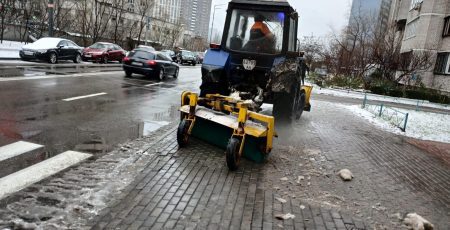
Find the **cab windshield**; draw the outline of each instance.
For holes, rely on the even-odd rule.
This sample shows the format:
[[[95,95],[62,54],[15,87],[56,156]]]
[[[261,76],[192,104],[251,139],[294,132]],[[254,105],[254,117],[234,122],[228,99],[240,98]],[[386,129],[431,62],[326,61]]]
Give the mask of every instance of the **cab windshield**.
[[[281,12],[255,11],[249,10],[234,9],[231,18],[229,26],[228,31],[228,36],[226,42],[226,47],[231,50],[247,52],[271,54],[278,54],[282,51],[283,39],[283,34],[285,14]]]

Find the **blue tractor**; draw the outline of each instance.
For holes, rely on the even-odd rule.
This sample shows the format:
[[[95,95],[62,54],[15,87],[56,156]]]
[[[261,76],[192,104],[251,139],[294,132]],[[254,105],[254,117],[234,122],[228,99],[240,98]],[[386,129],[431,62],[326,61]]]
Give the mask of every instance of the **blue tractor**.
[[[200,94],[189,92],[183,92],[181,99],[181,120],[177,133],[177,140],[180,147],[186,147],[191,135],[226,149],[226,162],[230,170],[237,170],[241,156],[256,162],[263,162],[272,148],[275,131],[275,123],[288,123],[301,117],[303,110],[310,111],[309,99],[312,87],[303,85],[306,66],[298,49],[297,35],[298,21],[298,13],[284,0],[263,0],[259,1],[245,0],[232,0],[228,6],[226,21],[221,44],[211,44],[204,58],[202,66],[202,83],[200,87]],[[262,103],[273,104],[272,114],[260,113]]]

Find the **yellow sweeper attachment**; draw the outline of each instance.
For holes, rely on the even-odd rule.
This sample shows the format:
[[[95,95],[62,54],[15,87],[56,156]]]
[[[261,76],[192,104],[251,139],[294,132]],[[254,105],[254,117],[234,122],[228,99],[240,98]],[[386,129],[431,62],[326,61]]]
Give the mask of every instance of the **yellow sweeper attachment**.
[[[227,165],[230,170],[237,170],[242,155],[250,160],[260,163],[266,159],[272,148],[273,142],[273,138],[276,134],[274,128],[274,117],[262,114],[248,110],[246,102],[217,94],[208,94],[203,98],[199,98],[196,93],[188,92],[183,92],[181,98],[181,121],[178,128],[177,135],[177,140],[180,147],[184,147],[188,144],[189,136],[193,136],[224,149],[226,149],[226,159]],[[310,107],[309,100],[310,94],[312,87],[308,86],[302,86],[306,93],[306,104],[304,109],[308,111]]]

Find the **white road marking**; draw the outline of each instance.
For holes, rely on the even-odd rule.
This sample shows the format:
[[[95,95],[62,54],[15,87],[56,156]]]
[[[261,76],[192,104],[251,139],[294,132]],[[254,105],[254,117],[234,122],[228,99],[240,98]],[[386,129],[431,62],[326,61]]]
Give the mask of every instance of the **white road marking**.
[[[99,93],[87,95],[75,97],[63,99],[61,100],[65,101],[71,101],[80,99],[92,97],[99,96],[107,94],[108,93],[102,92],[100,93]]]
[[[67,151],[36,164],[14,173],[4,177],[0,179],[0,199],[25,188],[50,176],[55,174],[88,158],[93,155],[84,153],[72,151]]]
[[[157,82],[159,83],[155,83],[144,85],[145,86],[151,86],[163,84],[165,82]]]
[[[7,81],[11,81],[30,80],[51,79],[54,78],[63,78],[82,77],[91,77],[101,75],[110,75],[114,74],[123,73],[123,71],[111,71],[109,72],[81,73],[69,75],[45,75],[41,76],[23,77],[5,77],[7,78],[0,77],[0,82]]]
[[[19,141],[14,143],[0,147],[0,162],[17,156],[43,147],[43,145],[36,144],[28,142],[23,141]]]

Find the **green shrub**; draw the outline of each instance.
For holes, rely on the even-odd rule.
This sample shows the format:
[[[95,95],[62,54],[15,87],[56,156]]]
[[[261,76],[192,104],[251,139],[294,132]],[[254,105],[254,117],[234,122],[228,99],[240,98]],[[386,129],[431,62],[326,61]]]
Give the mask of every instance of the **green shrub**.
[[[391,89],[388,93],[389,96],[396,97],[403,97],[403,91],[397,87],[398,88]]]
[[[370,89],[371,92],[375,94],[384,95],[386,94],[386,92],[384,88],[380,86],[371,86]]]
[[[329,79],[325,80],[325,84],[328,86],[334,86],[341,87],[350,88],[354,89],[359,88],[363,85],[363,81],[361,78],[355,77],[351,77],[340,75],[339,75]]]

